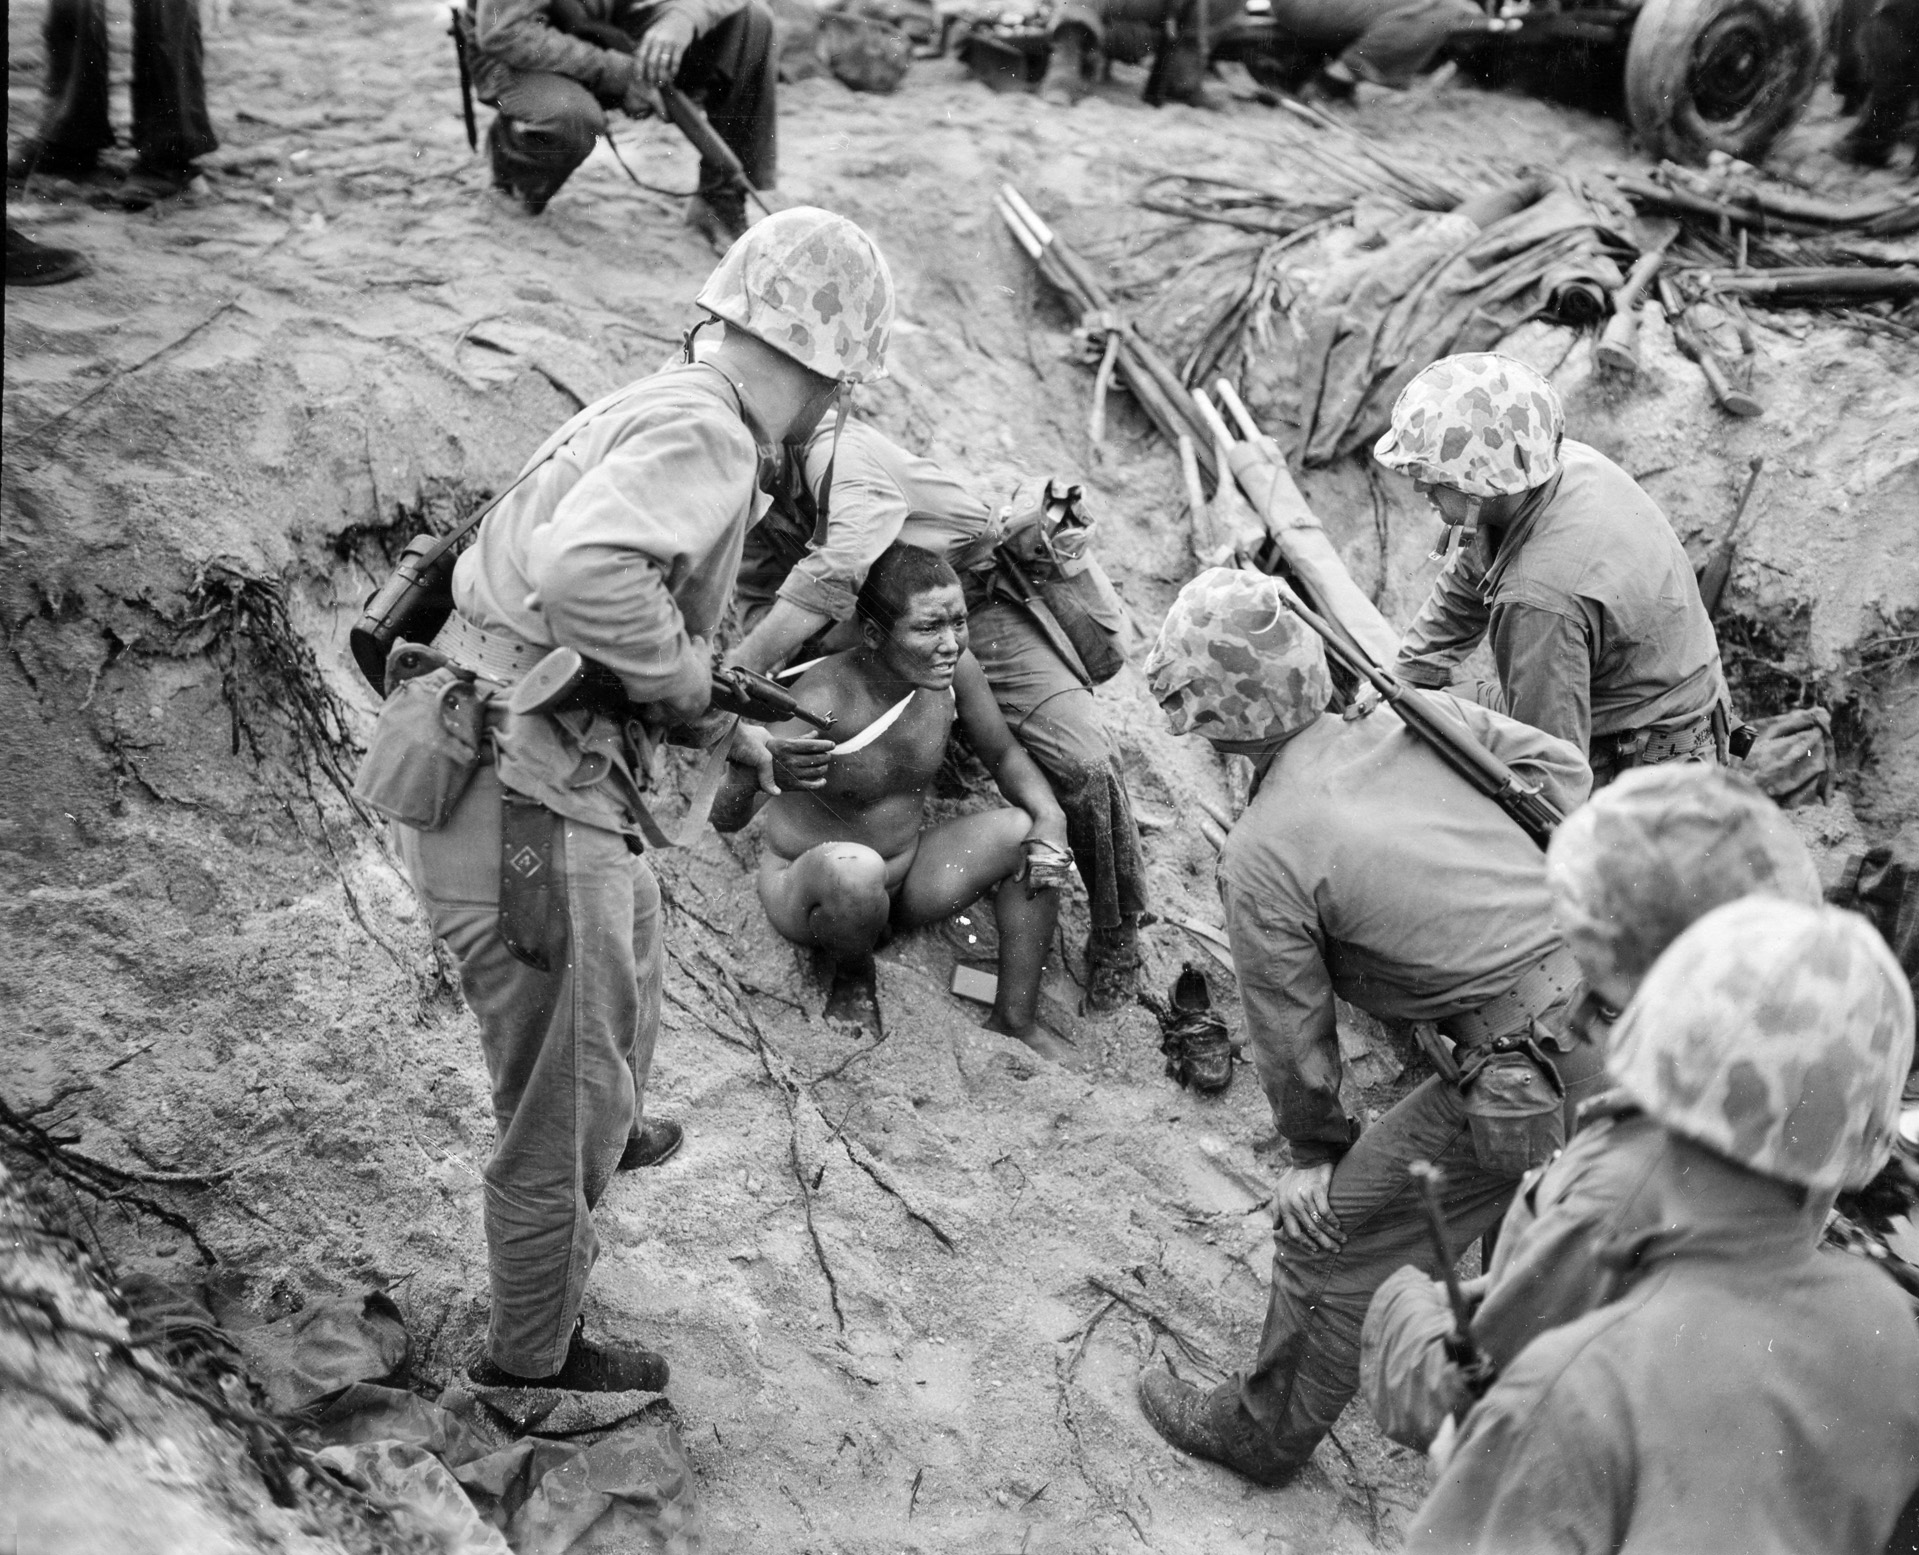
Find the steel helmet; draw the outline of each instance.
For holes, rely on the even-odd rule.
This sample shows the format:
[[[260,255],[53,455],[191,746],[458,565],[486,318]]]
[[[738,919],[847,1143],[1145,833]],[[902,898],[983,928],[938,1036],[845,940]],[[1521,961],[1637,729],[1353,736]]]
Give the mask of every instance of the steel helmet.
[[[1163,707],[1173,734],[1195,733],[1216,741],[1257,742],[1283,738],[1308,725],[1326,710],[1332,688],[1320,639],[1281,604],[1278,582],[1268,576],[1240,569],[1213,568],[1200,573],[1183,588],[1170,609],[1144,667],[1149,689]]]
[[[895,308],[893,282],[886,261],[871,237],[849,219],[816,207],[800,206],[774,213],[748,229],[725,254],[697,296],[697,304],[721,320],[764,342],[817,374],[848,383],[868,382],[884,376],[886,351]]]
[[[1390,428],[1375,444],[1374,455],[1383,464],[1426,484],[1442,485],[1481,498],[1522,493],[1547,482],[1558,472],[1566,417],[1557,392],[1539,372],[1515,359],[1492,353],[1471,353],[1446,357],[1426,367],[1407,384],[1394,403]]]
[[[1607,1065],[1616,1081],[1646,1112],[1668,1128],[1764,1175],[1823,1191],[1862,1186],[1886,1163],[1896,1129],[1901,1091],[1913,1058],[1914,1009],[1911,991],[1884,940],[1863,917],[1838,909],[1753,896],[1716,908],[1687,929],[1653,966],[1613,1033]]]
[[[1715,765],[1678,763],[1632,769],[1577,810],[1556,830],[1546,856],[1555,921],[1591,978],[1616,973],[1636,983],[1684,929],[1710,909],[1748,895],[1767,894],[1813,906],[1821,901],[1820,883],[1812,857],[1779,808],[1747,778]]]

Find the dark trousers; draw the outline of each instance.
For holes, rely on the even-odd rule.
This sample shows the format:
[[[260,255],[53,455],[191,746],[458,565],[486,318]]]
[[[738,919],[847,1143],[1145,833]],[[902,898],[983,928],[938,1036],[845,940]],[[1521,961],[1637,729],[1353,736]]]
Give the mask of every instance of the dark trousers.
[[[1110,929],[1144,909],[1144,866],[1128,791],[1095,697],[1061,659],[1029,616],[1015,604],[994,602],[970,613],[970,644],[1015,737],[1045,773],[1066,816],[1069,842],[1088,892],[1089,914],[1094,927]]]
[[[491,89],[485,99],[501,110],[490,136],[499,180],[540,201],[548,200],[590,154],[597,137],[607,132],[606,110],[591,89],[571,77],[548,71],[522,71],[488,58],[483,78]],[[750,181],[760,189],[771,188],[777,177],[776,77],[771,14],[755,1],[697,38],[684,54],[675,84],[701,102],[718,135],[739,158]],[[702,159],[699,182],[702,194],[725,187],[727,170]]]
[[[1518,1177],[1482,1167],[1462,1100],[1455,1086],[1433,1076],[1365,1131],[1335,1167],[1330,1188],[1331,1207],[1347,1234],[1345,1245],[1332,1253],[1277,1240],[1273,1284],[1257,1358],[1250,1369],[1220,1385],[1214,1396],[1214,1416],[1237,1435],[1267,1444],[1276,1464],[1303,1465],[1358,1389],[1361,1328],[1372,1296],[1391,1273],[1410,1264],[1434,1279],[1442,1277],[1409,1164],[1423,1160],[1440,1167],[1445,1179],[1442,1200],[1453,1247],[1462,1251],[1499,1221],[1517,1188]],[[1555,1058],[1566,1085],[1565,1109],[1569,1130],[1577,1106],[1606,1086],[1598,1049],[1584,1043]]]
[[[196,0],[133,0],[133,143],[144,163],[176,168],[218,148],[206,110],[202,38]],[[47,59],[45,99],[38,135],[43,154],[64,159],[83,159],[116,142],[109,120],[108,36],[105,0],[48,0],[43,32]]]

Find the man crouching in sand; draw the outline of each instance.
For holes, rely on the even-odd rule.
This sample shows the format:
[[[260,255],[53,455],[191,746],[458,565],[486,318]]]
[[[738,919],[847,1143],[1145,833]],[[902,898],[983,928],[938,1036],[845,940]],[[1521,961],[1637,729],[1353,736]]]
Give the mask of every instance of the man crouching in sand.
[[[888,933],[936,923],[993,890],[1000,945],[998,990],[988,1028],[1017,1038],[1045,1056],[1071,1063],[1075,1050],[1037,1022],[1040,980],[1071,861],[1064,816],[1039,768],[1014,739],[967,644],[967,610],[958,576],[944,560],[925,550],[896,543],[875,560],[857,599],[862,644],[817,662],[791,688],[803,706],[834,713],[839,745],[793,737],[812,733],[798,721],[772,729],[787,757],[776,770],[785,789],[774,798],[755,793],[749,769],[735,765],[714,814],[720,830],[737,829],[762,802],[768,816],[758,893],[770,920],[784,937],[829,952],[837,964],[835,1003],[848,981],[872,988],[872,952]],[[1013,808],[968,814],[926,827],[924,806],[956,721]]]

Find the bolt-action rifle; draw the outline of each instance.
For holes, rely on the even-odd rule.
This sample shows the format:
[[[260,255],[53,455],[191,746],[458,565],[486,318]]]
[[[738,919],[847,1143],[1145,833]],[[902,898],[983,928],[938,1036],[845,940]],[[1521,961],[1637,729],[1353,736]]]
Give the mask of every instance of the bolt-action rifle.
[[[1283,580],[1278,580],[1282,602],[1324,641],[1329,654],[1350,673],[1367,681],[1414,735],[1423,740],[1472,786],[1498,804],[1542,850],[1564,816],[1537,786],[1526,785],[1509,765],[1485,747],[1433,697],[1378,666],[1364,650],[1337,626],[1308,607]]]

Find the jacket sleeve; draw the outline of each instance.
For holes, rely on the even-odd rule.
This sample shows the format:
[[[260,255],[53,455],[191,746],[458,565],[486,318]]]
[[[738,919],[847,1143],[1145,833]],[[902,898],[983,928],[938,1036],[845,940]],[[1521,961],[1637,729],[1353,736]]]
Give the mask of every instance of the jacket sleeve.
[[[1587,624],[1582,618],[1527,604],[1508,602],[1499,607],[1492,620],[1492,648],[1501,688],[1497,708],[1515,719],[1570,743],[1584,753],[1590,744],[1592,649]]]
[[[1610,1301],[1618,1281],[1597,1256],[1605,1244],[1606,1214],[1595,1212],[1592,1199],[1576,1197],[1548,1207],[1515,1235],[1509,1254],[1505,1240],[1513,1217],[1502,1229],[1497,1272],[1472,1321],[1472,1336],[1482,1352],[1502,1371],[1538,1335],[1583,1316]]]
[[[1284,906],[1221,877],[1220,887],[1249,1040],[1279,1132],[1290,1141],[1295,1165],[1316,1166],[1337,1159],[1351,1143],[1352,1131],[1338,1097],[1341,1077],[1334,992],[1315,924],[1305,912],[1289,914]]]
[[[695,648],[671,589],[681,572],[712,552],[752,503],[757,460],[751,437],[735,418],[678,414],[635,427],[568,492],[528,547],[528,575],[554,640],[605,664],[619,674],[633,700],[643,703],[694,695],[710,681],[710,660]]]
[[[834,462],[828,499],[828,525],[824,543],[810,546],[782,583],[778,595],[805,609],[841,622],[853,615],[856,595],[875,559],[898,538],[910,510],[900,487],[849,428],[836,455],[830,450],[830,430],[817,435],[805,451],[805,478],[816,499],[825,480],[829,457]]]
[[[1431,699],[1443,711],[1451,711],[1480,743],[1512,768],[1523,781],[1538,784],[1562,814],[1569,814],[1585,802],[1591,793],[1592,775],[1581,747],[1504,714],[1457,697],[1442,694]]]
[[[721,21],[747,7],[748,0],[668,0],[659,7],[652,20],[671,14],[682,16],[692,24],[696,38],[703,35]]]
[[[633,56],[603,47],[550,26],[546,0],[478,0],[474,38],[480,49],[518,70],[554,72],[580,82],[602,98],[621,99],[635,78],[636,64]]]
[[[1430,1446],[1447,1417],[1470,1401],[1462,1372],[1447,1352],[1447,1341],[1453,1331],[1453,1317],[1445,1288],[1411,1265],[1401,1267],[1378,1288],[1367,1310],[1361,1332],[1360,1387],[1382,1433],[1394,1441],[1423,1452]]]
[[[1436,578],[1432,589],[1402,641],[1395,668],[1410,684],[1431,688],[1447,686],[1454,666],[1477,646],[1489,624],[1490,610],[1482,595],[1483,570],[1478,564],[1476,547],[1462,548]]]
[[[1513,1377],[1496,1385],[1467,1417],[1457,1446],[1432,1492],[1412,1518],[1404,1548],[1408,1555],[1510,1555],[1612,1555],[1628,1534],[1623,1513],[1631,1494],[1631,1458],[1622,1437],[1631,1412],[1607,1376],[1567,1376],[1556,1350],[1549,1365],[1522,1364]]]

